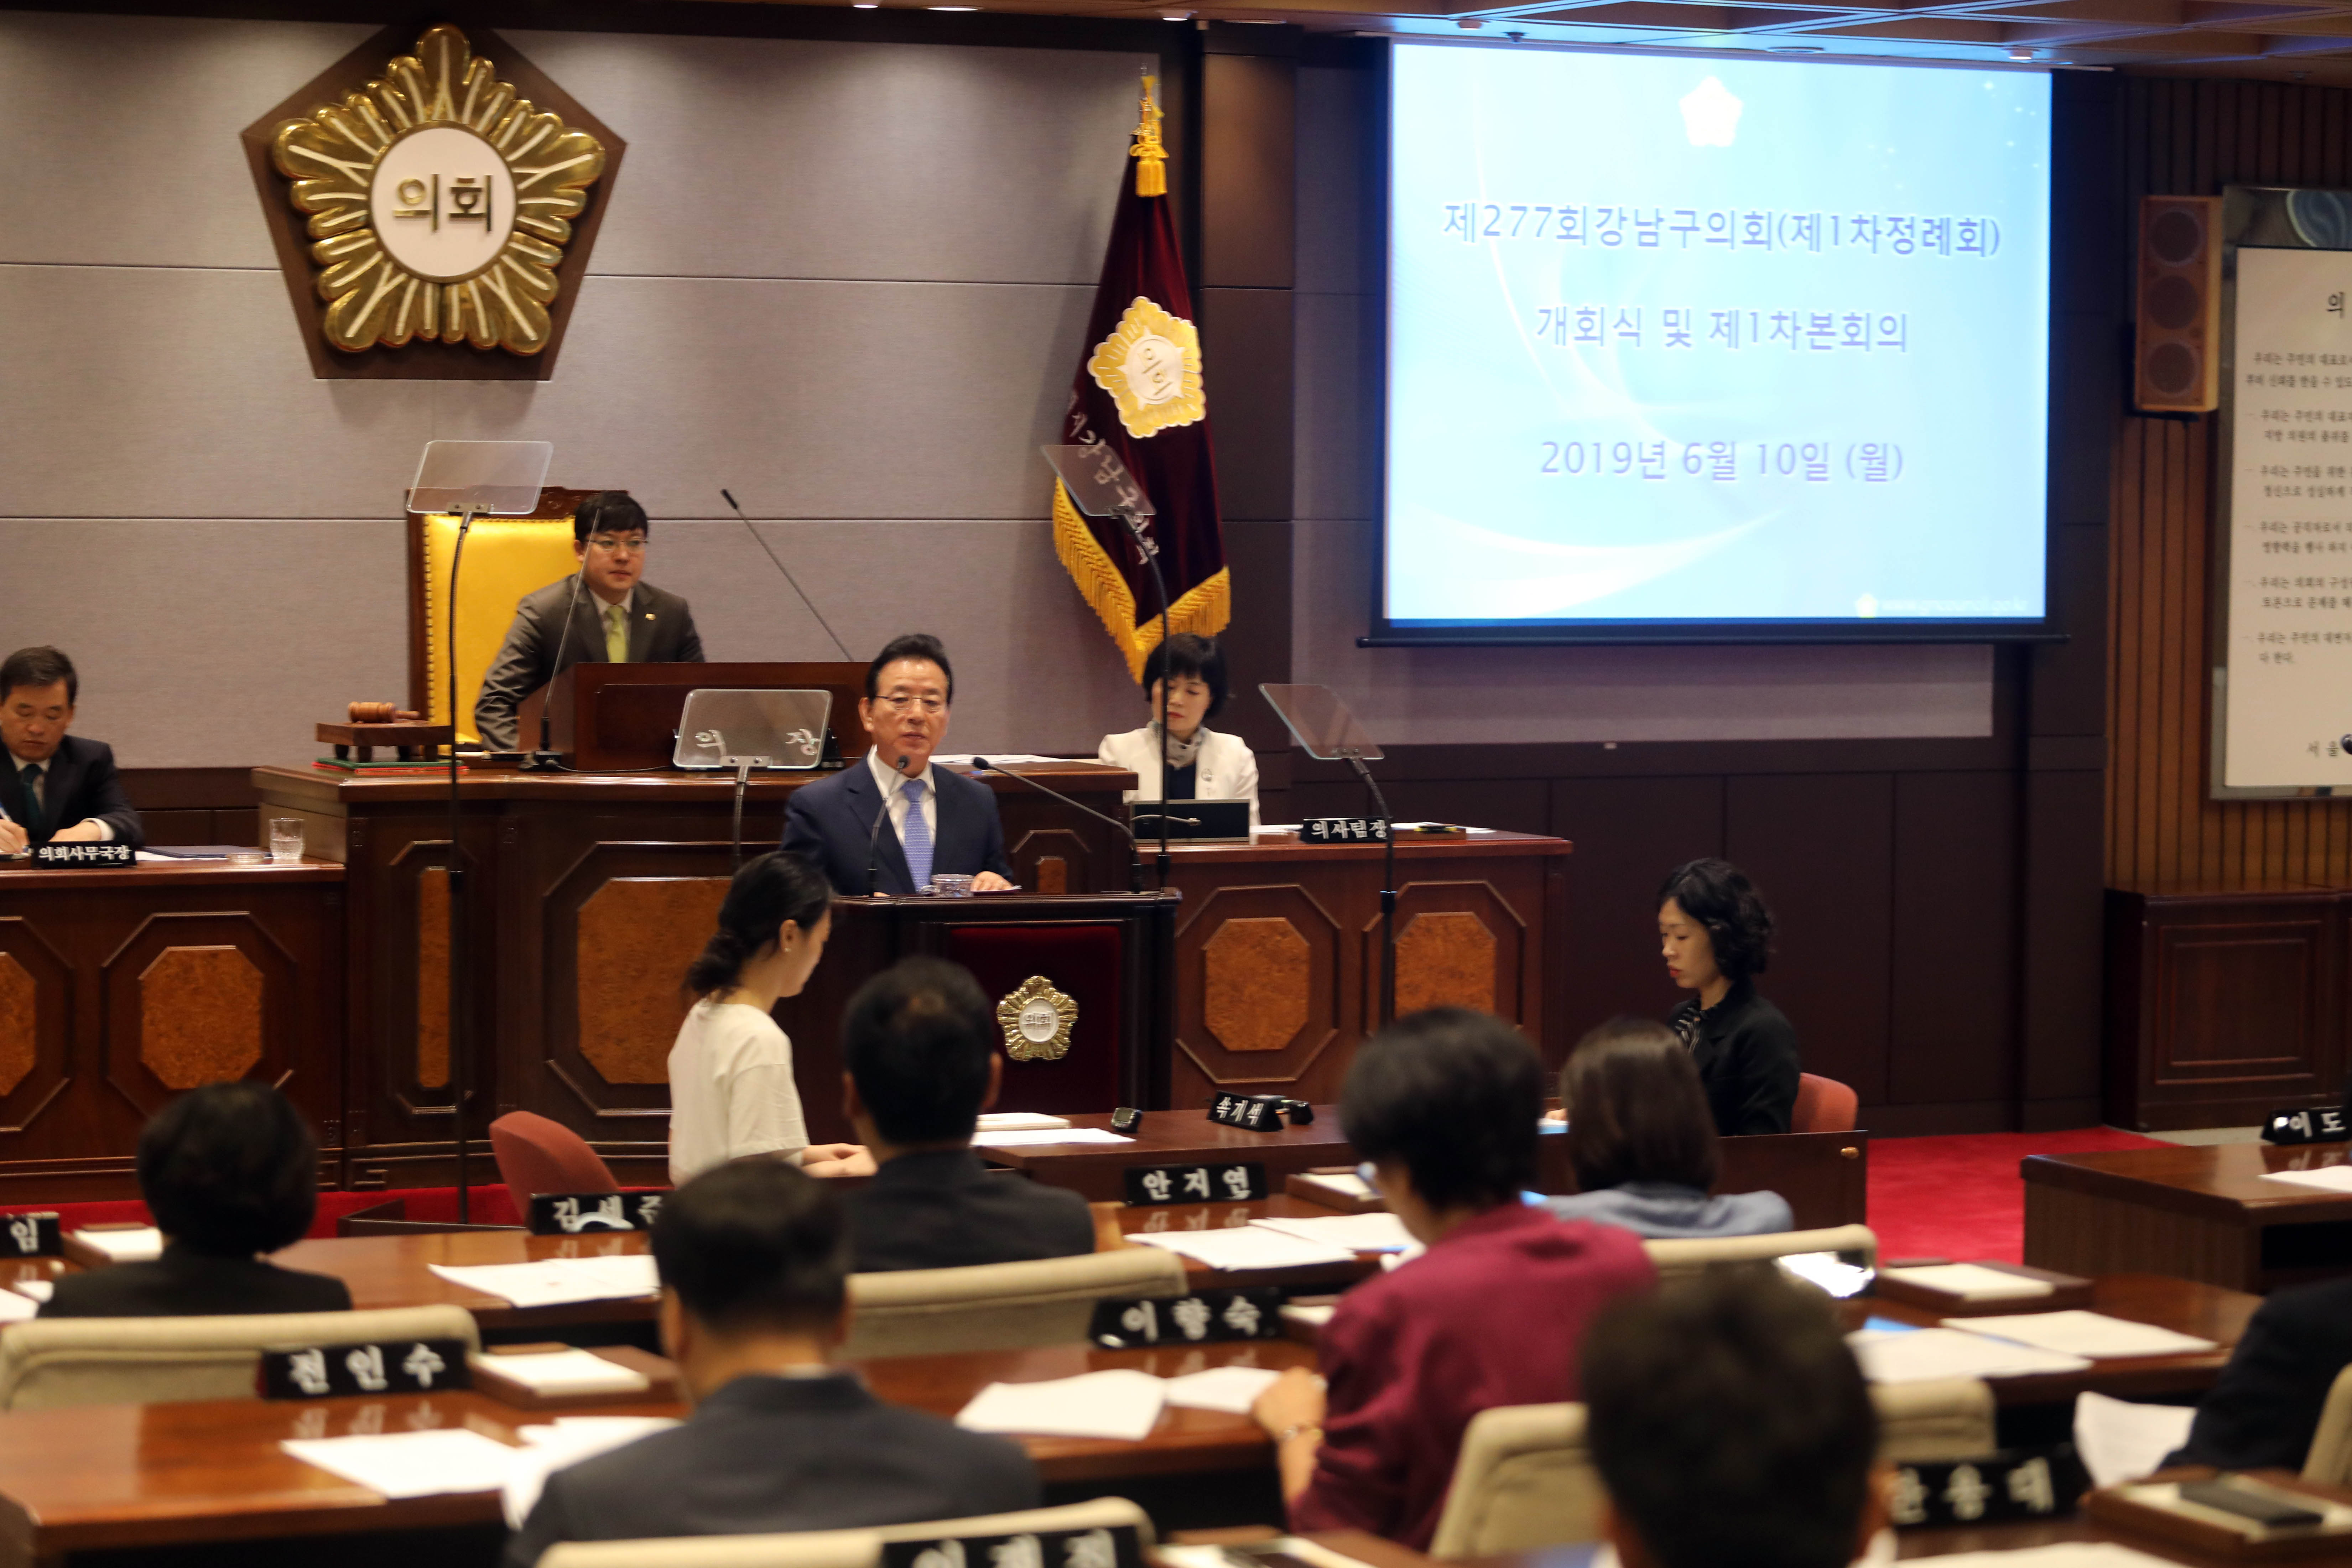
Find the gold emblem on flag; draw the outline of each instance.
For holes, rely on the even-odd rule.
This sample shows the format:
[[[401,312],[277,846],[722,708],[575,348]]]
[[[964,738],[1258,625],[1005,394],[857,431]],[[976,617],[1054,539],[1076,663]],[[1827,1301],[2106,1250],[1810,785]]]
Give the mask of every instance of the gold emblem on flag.
[[[998,1003],[996,1015],[1004,1035],[1007,1056],[1016,1061],[1055,1061],[1066,1057],[1078,1011],[1077,1004],[1042,976],[1033,975]]]
[[[1112,332],[1096,349],[1087,366],[1093,380],[1114,399],[1123,427],[1134,438],[1147,438],[1164,429],[1192,424],[1206,416],[1198,333],[1193,322],[1174,316],[1145,296],[1133,299]]]

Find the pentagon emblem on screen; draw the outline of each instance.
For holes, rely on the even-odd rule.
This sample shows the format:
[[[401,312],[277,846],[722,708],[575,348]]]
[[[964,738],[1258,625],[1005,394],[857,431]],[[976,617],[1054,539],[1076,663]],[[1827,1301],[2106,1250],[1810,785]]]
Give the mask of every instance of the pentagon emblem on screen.
[[[1696,146],[1732,147],[1744,105],[1716,76],[1709,75],[1694,90],[1678,100],[1689,142]]]
[[[1141,440],[1165,429],[1191,424],[1206,416],[1198,332],[1193,323],[1173,315],[1150,300],[1139,296],[1127,308],[1115,329],[1096,349],[1087,366],[1090,375],[1113,399],[1128,435]]]
[[[1018,1062],[1061,1060],[1068,1052],[1078,1009],[1076,1003],[1042,976],[1033,975],[1000,1001],[995,1013],[1004,1036],[1007,1056]]]

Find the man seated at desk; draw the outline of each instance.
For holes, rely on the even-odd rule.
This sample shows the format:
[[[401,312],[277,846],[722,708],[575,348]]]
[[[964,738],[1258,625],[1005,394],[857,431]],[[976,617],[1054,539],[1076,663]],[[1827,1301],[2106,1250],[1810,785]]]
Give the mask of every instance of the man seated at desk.
[[[869,665],[858,712],[873,745],[865,759],[791,795],[782,847],[820,864],[835,891],[851,897],[928,891],[933,874],[971,875],[975,892],[1013,888],[994,792],[976,779],[930,766],[931,755],[946,734],[954,683],[946,651],[937,637],[911,633],[891,640]],[[879,817],[887,810],[892,832],[883,832]]]
[[[624,490],[595,491],[580,504],[573,520],[578,573],[522,598],[505,642],[484,679],[476,707],[476,728],[486,748],[512,751],[520,745],[517,713],[522,700],[578,662],[641,663],[704,662],[704,651],[687,600],[640,581],[647,551],[648,520],[642,507]]]
[[[122,791],[110,746],[68,735],[79,690],[77,670],[67,655],[53,647],[18,649],[0,664],[0,741],[8,754],[0,782],[0,855],[21,855],[30,847],[53,842],[128,842],[135,847],[144,843],[142,819]]]

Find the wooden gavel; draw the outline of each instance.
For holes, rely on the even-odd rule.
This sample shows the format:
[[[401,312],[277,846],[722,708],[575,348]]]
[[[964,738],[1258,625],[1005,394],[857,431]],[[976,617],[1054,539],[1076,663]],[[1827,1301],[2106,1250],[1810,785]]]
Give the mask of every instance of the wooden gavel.
[[[419,721],[421,716],[418,712],[398,710],[394,703],[379,701],[352,701],[348,706],[348,721],[354,724]]]

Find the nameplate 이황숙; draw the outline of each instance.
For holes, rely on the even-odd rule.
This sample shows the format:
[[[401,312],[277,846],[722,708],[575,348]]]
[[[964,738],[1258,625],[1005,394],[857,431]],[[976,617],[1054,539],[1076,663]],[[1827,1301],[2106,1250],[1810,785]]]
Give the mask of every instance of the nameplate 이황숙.
[[[1208,1118],[1213,1123],[1255,1131],[1276,1131],[1285,1128],[1283,1110],[1286,1101],[1284,1096],[1219,1094],[1211,1106]]]
[[[661,1193],[588,1193],[563,1194],[534,1194],[531,1198],[527,1229],[533,1235],[570,1235],[598,1231],[651,1230],[665,1194]]]
[[[1127,1203],[1132,1206],[1154,1206],[1177,1204],[1256,1201],[1269,1195],[1264,1164],[1253,1162],[1207,1164],[1178,1164],[1129,1167],[1123,1172]]]
[[[1097,1303],[1088,1338],[1108,1349],[1132,1349],[1165,1342],[1198,1343],[1281,1338],[1283,1293],[1277,1286],[1208,1290],[1171,1300],[1105,1300]]]
[[[1314,844],[1384,842],[1388,835],[1388,825],[1380,819],[1359,817],[1310,817],[1301,823],[1299,837],[1301,842]]]
[[[882,1548],[881,1568],[1142,1568],[1142,1555],[1137,1531],[1131,1524],[1083,1531],[1046,1531],[1013,1535],[887,1542]]]
[[[11,1214],[0,1217],[0,1257],[58,1257],[62,1251],[62,1236],[58,1213],[47,1212]]]
[[[467,1345],[457,1339],[430,1339],[264,1351],[260,1362],[259,1384],[263,1399],[308,1399],[381,1394],[418,1394],[471,1387]]]
[[[127,867],[136,864],[136,851],[129,842],[117,841],[105,843],[78,842],[53,842],[34,847],[30,855],[30,864],[36,868],[73,868],[104,867]]]

